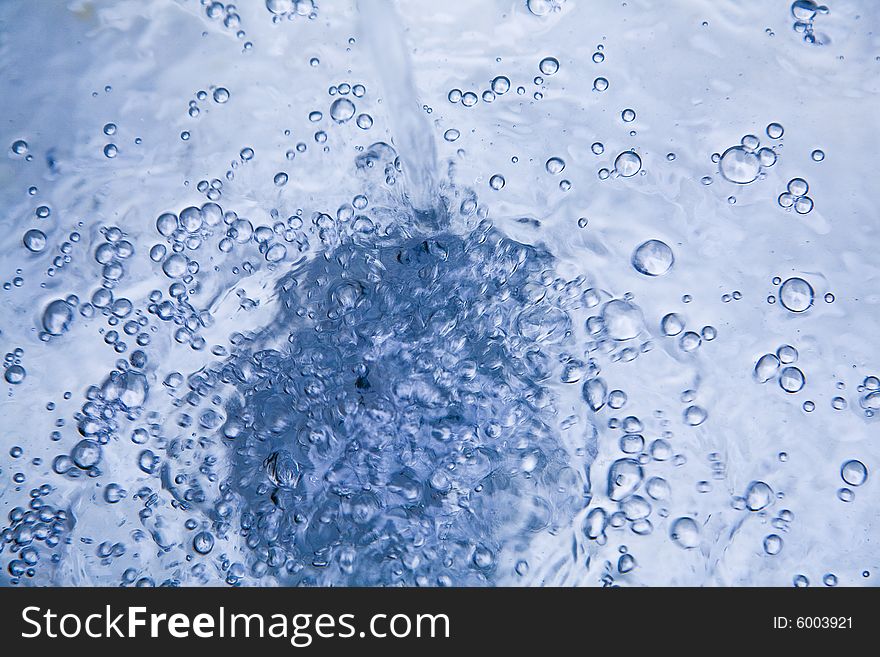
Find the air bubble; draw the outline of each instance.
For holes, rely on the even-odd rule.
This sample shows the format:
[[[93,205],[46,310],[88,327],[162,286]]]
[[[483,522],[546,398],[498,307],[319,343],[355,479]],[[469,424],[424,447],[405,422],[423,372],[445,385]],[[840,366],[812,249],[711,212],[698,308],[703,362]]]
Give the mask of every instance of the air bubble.
[[[803,196],[798,198],[794,201],[794,205],[795,211],[799,214],[808,214],[813,208],[813,202],[811,198],[807,196]]]
[[[682,317],[675,313],[669,313],[662,318],[661,323],[661,329],[665,336],[675,336],[681,333],[684,328],[684,321]]]
[[[616,158],[614,164],[615,171],[622,177],[631,177],[638,173],[641,169],[642,163],[641,159],[636,152],[630,150],[620,153]]]
[[[608,478],[608,488],[607,493],[609,498],[614,501],[620,501],[626,499],[636,491],[643,481],[644,473],[642,466],[636,460],[629,458],[623,458],[614,462],[609,469]]]
[[[813,0],[795,0],[792,4],[790,9],[792,15],[797,21],[806,22],[812,21],[814,19],[819,8]]]
[[[789,345],[782,345],[776,350],[776,355],[780,362],[784,364],[790,364],[797,361],[799,355],[796,349]]]
[[[73,309],[67,301],[63,300],[56,300],[47,305],[43,313],[42,322],[43,327],[48,334],[56,336],[61,335],[67,331],[73,319]]]
[[[760,144],[758,137],[754,135],[745,135],[741,140],[741,144],[747,151],[752,152],[756,151]]]
[[[803,178],[794,178],[789,181],[787,185],[787,189],[789,193],[796,197],[805,195],[809,189],[808,183]]]
[[[502,95],[506,93],[510,88],[511,84],[509,79],[505,76],[498,76],[491,81],[491,88],[494,93],[498,95]]]
[[[800,391],[805,386],[805,377],[802,371],[798,367],[790,366],[783,369],[780,374],[779,381],[779,385],[785,392],[794,394]]]
[[[687,517],[680,517],[673,522],[670,529],[670,537],[675,544],[684,549],[693,549],[699,546],[700,534],[699,528],[693,518]]]
[[[760,149],[757,153],[760,164],[763,167],[771,167],[776,163],[777,159],[776,153],[773,149],[764,147]]]
[[[210,532],[202,531],[197,534],[193,539],[193,550],[199,554],[205,555],[211,552],[214,546],[214,537]]]
[[[24,367],[18,364],[11,365],[5,370],[4,375],[6,382],[12,385],[17,385],[22,383],[26,377],[26,371]]]
[[[562,172],[565,168],[565,162],[560,158],[556,157],[552,157],[547,160],[545,166],[547,172],[554,175]]]
[[[81,469],[86,469],[94,467],[101,461],[102,455],[102,451],[100,445],[95,441],[88,439],[84,439],[77,443],[71,451],[71,459],[76,466]]]
[[[183,254],[175,253],[166,258],[162,266],[163,272],[170,278],[182,278],[187,272],[188,259]]]
[[[635,338],[640,334],[643,323],[641,313],[635,305],[623,300],[610,300],[603,306],[602,317],[606,331],[611,338],[617,341],[627,341]]]
[[[683,414],[684,420],[689,426],[698,426],[704,423],[708,417],[707,412],[701,406],[693,405],[686,408]]]
[[[799,313],[804,312],[812,306],[814,298],[814,293],[813,289],[808,282],[803,279],[797,277],[793,277],[786,280],[782,285],[779,292],[779,300],[783,307],[792,312]]]
[[[225,88],[219,87],[213,91],[213,98],[215,102],[221,104],[225,103],[229,100],[230,96],[229,91]]]
[[[778,123],[771,123],[766,127],[766,132],[769,137],[773,139],[777,139],[781,138],[784,132],[784,129],[782,125]]]
[[[631,257],[631,263],[635,270],[644,275],[654,277],[661,276],[667,273],[672,267],[674,263],[674,255],[670,247],[660,240],[653,239],[642,243],[635,249]]]
[[[684,352],[693,352],[701,346],[702,340],[701,335],[693,331],[689,331],[684,333],[679,340],[679,345]]]
[[[771,556],[774,556],[780,553],[783,547],[783,540],[778,534],[768,534],[763,541],[763,546],[765,553]]]
[[[47,241],[46,235],[41,231],[37,229],[30,229],[23,235],[22,242],[27,249],[33,253],[39,253],[45,249]]]
[[[749,484],[744,497],[748,510],[754,512],[760,511],[770,505],[773,501],[773,492],[769,485],[761,481],[754,481]]]
[[[728,149],[722,154],[719,165],[722,176],[729,181],[738,184],[748,184],[757,179],[760,172],[760,161],[759,156],[742,146],[736,146]]]
[[[846,484],[856,487],[863,485],[866,481],[869,474],[866,467],[861,461],[855,460],[849,460],[844,463],[841,468],[841,477]]]
[[[345,123],[353,117],[356,111],[355,105],[348,98],[339,98],[333,102],[330,109],[331,118],[337,123]]]
[[[540,71],[545,75],[550,76],[554,74],[558,71],[559,67],[559,63],[557,59],[553,57],[547,57],[540,62],[539,67]]]
[[[526,4],[529,11],[534,15],[540,17],[546,16],[554,10],[555,4],[554,0],[527,0]]]

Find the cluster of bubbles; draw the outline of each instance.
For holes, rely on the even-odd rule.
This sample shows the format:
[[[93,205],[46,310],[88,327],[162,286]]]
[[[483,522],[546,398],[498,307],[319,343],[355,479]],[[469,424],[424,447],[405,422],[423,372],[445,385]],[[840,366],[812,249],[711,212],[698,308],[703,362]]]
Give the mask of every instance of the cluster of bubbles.
[[[40,254],[45,250],[48,244],[48,239],[45,231],[40,228],[30,228],[25,231],[21,239],[21,243],[30,254]],[[68,240],[62,245],[61,254],[54,259],[50,275],[54,275],[55,270],[62,267],[71,260],[70,254],[73,246]],[[18,140],[11,145],[10,152],[15,155],[22,155],[27,153],[27,144],[22,140]],[[52,212],[48,206],[42,205],[35,209],[35,217],[39,220],[47,220]],[[12,283],[4,283],[4,289],[9,290],[14,286],[19,288],[23,283],[23,278],[19,275],[23,272],[19,268]],[[28,189],[30,195],[35,195],[38,191],[36,187],[32,187]],[[71,241],[78,241],[79,233],[72,233]]]
[[[317,8],[314,0],[265,0],[265,6],[272,16],[273,23],[279,23],[286,18],[288,20],[294,20],[298,17],[304,17],[313,20],[317,18]]]
[[[641,172],[644,176],[646,172],[642,168],[642,161],[640,155],[634,150],[630,149],[620,153],[616,156],[612,169],[605,167],[600,168],[597,175],[600,180],[606,180],[613,176],[627,178],[631,177]],[[605,146],[600,142],[594,142],[591,146],[591,152],[598,156],[604,154],[605,150]]]
[[[868,478],[868,470],[864,463],[856,459],[852,459],[843,463],[840,470],[840,474],[841,478],[846,485],[840,488],[837,493],[839,500],[846,502],[852,502],[855,498],[855,494],[852,488],[856,488],[865,484]]]
[[[347,83],[342,83],[329,88],[330,96],[340,96],[331,103],[329,114],[334,123],[341,124],[348,122],[357,112],[354,102],[348,98],[349,94],[357,98],[362,98],[366,93],[366,87],[361,84],[351,85]],[[369,130],[373,124],[373,117],[366,113],[360,113],[355,120],[356,125],[363,130]],[[311,112],[310,118],[313,122],[321,119],[321,112]]]
[[[99,385],[90,386],[86,392],[86,399],[79,412],[75,413],[76,428],[80,438],[67,454],[57,455],[52,464],[53,472],[73,479],[85,476],[96,478],[102,475],[101,464],[104,457],[103,451],[110,441],[118,437],[118,431],[123,423],[139,419],[143,414],[143,408],[149,398],[150,387],[146,371],[149,362],[145,351],[139,349],[132,352],[128,359],[116,360],[116,366]],[[132,435],[132,441],[138,443],[137,435]]]
[[[9,511],[7,517],[8,523],[0,533],[0,545],[10,554],[7,570],[12,584],[16,584],[23,579],[35,577],[40,562],[45,562],[48,569],[59,561],[60,557],[56,550],[65,540],[74,523],[74,519],[66,509],[55,507],[46,501],[54,489],[50,484],[46,483],[29,491],[29,500],[27,507],[17,506]],[[14,458],[20,458],[23,454],[22,447],[12,447],[10,454]],[[20,485],[26,480],[21,472],[14,477]]]
[[[447,94],[447,100],[453,104],[460,104],[467,108],[475,106],[481,99],[485,103],[492,103],[499,97],[505,95],[511,88],[510,78],[505,75],[498,75],[489,81],[489,86],[480,93],[473,91],[463,91],[458,88],[451,89]],[[560,65],[558,58],[547,56],[539,62],[538,68],[542,75],[534,77],[533,82],[535,86],[541,88],[545,81],[544,76],[550,77],[559,71]],[[543,92],[538,90],[533,93],[534,100],[542,100]],[[515,89],[518,96],[526,93],[525,87],[520,85]],[[446,139],[450,142],[455,139]]]
[[[781,345],[775,353],[762,355],[757,361],[754,367],[753,376],[758,383],[762,384],[776,380],[781,389],[788,393],[792,394],[800,392],[806,383],[806,379],[802,370],[796,366],[799,354],[792,345]]]
[[[196,187],[199,192],[204,194],[209,201],[216,202],[222,198],[223,185],[223,181],[218,178],[214,178],[210,180],[205,179],[198,181]],[[227,178],[232,178],[231,173]]]
[[[720,155],[715,154],[712,159],[718,163],[720,175],[730,182],[743,185],[753,182],[761,176],[763,168],[771,167],[777,162],[777,156],[775,150],[769,147],[761,147],[759,138],[754,135],[745,135],[741,140],[740,144],[729,148]],[[767,134],[773,139],[779,139],[782,135],[782,126],[774,123],[767,126]]]
[[[808,214],[813,208],[813,200],[807,194],[809,187],[807,181],[802,178],[793,178],[788,182],[786,191],[780,194],[778,198],[778,202],[779,206],[788,210],[793,207],[798,214]]]
[[[681,314],[673,312],[663,316],[660,322],[660,329],[663,335],[667,337],[674,337],[678,336],[678,344],[680,349],[684,352],[688,353],[696,351],[702,345],[703,341],[710,342],[716,339],[717,335],[717,330],[714,326],[710,325],[703,326],[699,331],[693,330],[686,330],[686,320]]]
[[[794,31],[803,34],[803,39],[805,43],[816,45],[826,45],[830,43],[830,39],[826,34],[818,33],[814,30],[814,22],[818,14],[825,14],[829,13],[828,7],[824,5],[820,5],[813,0],[795,0],[790,7],[791,14],[795,21],[793,25]]]
[[[46,271],[48,277],[53,277],[67,265],[73,261],[74,247],[80,243],[82,237],[79,231],[85,224],[81,221],[77,223],[77,229],[73,230],[67,235],[67,239],[63,240],[58,246],[57,255],[52,259],[51,264]]]
[[[506,571],[528,574],[528,537],[542,530],[554,534],[581,518],[576,546],[606,545],[616,529],[647,537],[658,524],[675,546],[691,551],[704,545],[700,515],[669,510],[672,487],[656,466],[685,463],[661,410],[657,438],[604,366],[631,361],[652,348],[642,311],[630,293],[617,296],[557,275],[550,253],[503,236],[470,190],[445,187],[436,212],[457,229],[425,230],[399,188],[404,166],[392,145],[378,141],[360,152],[354,164],[372,186],[332,212],[270,209],[267,222],[254,221],[228,208],[220,177],[197,181],[206,203],[158,214],[148,258],[164,289],[151,289],[141,306],[117,292],[136,250],[126,233],[116,226],[102,227],[93,252],[101,283],[85,301],[72,294],[51,299],[37,319],[41,339],[62,339],[76,323],[101,319],[103,341],[118,354],[113,369],[87,391],[75,419],[75,439],[51,461],[52,473],[67,480],[95,480],[104,504],[134,508],[144,528],[131,532],[132,542],[151,542],[196,581],[207,582],[213,569],[231,586],[265,578],[285,584],[480,585],[501,582]],[[275,287],[276,316],[264,329],[231,334],[228,344],[211,346],[213,360],[189,375],[174,370],[159,379],[149,353],[153,337],[164,322],[176,343],[201,351],[215,319],[210,309],[193,305],[203,268],[233,253],[232,275],[246,277],[262,267],[272,271],[320,243],[321,255],[280,274]],[[37,563],[64,541],[76,522],[69,512],[47,504],[52,486],[31,489],[29,508],[13,508],[0,535],[11,557],[6,568],[13,583],[35,575]],[[776,151],[749,134],[714,160],[725,180],[748,185],[776,162]],[[310,112],[308,120],[371,129],[373,118],[357,111],[366,88],[342,82],[329,88],[329,108]],[[752,375],[760,384],[775,381],[786,393],[798,393],[806,384],[795,347],[785,345],[758,358]],[[137,560],[125,541],[99,543],[94,556],[126,585],[149,586],[157,583]],[[658,238],[637,244],[629,260],[636,274],[652,279],[669,275],[676,263],[672,247]],[[671,312],[660,319],[660,332],[689,354],[718,337],[713,325],[688,331],[682,314]],[[781,494],[757,479],[732,501],[735,509],[764,518]],[[777,280],[779,305],[796,315],[812,308],[815,290],[804,278]],[[601,485],[590,487],[590,464],[598,452],[598,425],[604,414],[617,446]],[[499,74],[481,93],[451,89],[447,100],[468,107],[493,101],[511,90],[510,78]],[[682,393],[675,421],[702,435],[710,415],[690,388]],[[865,464],[852,458],[841,465],[839,499],[850,502],[869,476]],[[317,16],[313,0],[265,0],[273,21]],[[619,152],[599,179],[646,174],[635,148]],[[762,543],[766,555],[779,554],[794,514],[783,508]],[[206,15],[245,37],[235,5],[202,0]],[[806,180],[794,178],[778,203],[804,214],[812,209]],[[869,417],[880,408],[880,380],[869,375],[859,388],[859,403]],[[6,354],[3,377],[12,387],[25,381],[22,348]],[[200,116],[199,102],[226,103],[231,97],[226,87],[211,87],[189,102],[189,116]],[[47,249],[47,233],[32,227],[20,241],[36,257]],[[812,31],[812,18],[824,8],[799,0],[791,13]],[[526,7],[536,17],[560,11],[562,0],[527,0]],[[638,567],[634,552],[621,544],[615,570],[624,576]],[[535,86],[559,72],[560,61],[550,55],[539,62]],[[141,480],[117,481],[114,458],[131,460]],[[579,412],[560,418],[561,394],[573,389]],[[256,156],[247,145],[230,165],[226,180]],[[548,176],[562,176],[567,162],[556,155],[543,161]],[[26,142],[17,139],[10,147],[12,157],[31,157]],[[726,477],[723,457],[709,456],[717,479]],[[241,310],[251,310],[259,303],[238,289]],[[73,232],[54,266],[70,262]],[[506,178],[497,173],[487,179],[491,190],[503,190]],[[783,126],[772,122],[765,131],[772,141],[782,138]],[[635,121],[636,111],[628,107],[619,114],[624,124]],[[272,179],[280,189],[292,179],[279,170]],[[186,540],[167,528],[180,517]],[[605,92],[609,80],[597,76],[593,90]],[[600,44],[591,58],[599,65],[606,58]],[[41,204],[35,216],[47,220],[52,210]],[[452,143],[462,134],[452,127],[443,136]],[[103,154],[112,160],[119,150],[108,142]],[[12,480],[20,489],[27,477],[17,471]],[[114,137],[118,126],[107,123],[103,135]],[[62,418],[50,438],[61,442]],[[599,157],[606,148],[596,141],[590,149]],[[847,408],[843,397],[834,398],[834,409]],[[327,131],[319,130],[314,141],[325,144]],[[307,150],[302,142],[286,158]],[[135,445],[128,456],[119,445]]]
[[[275,335],[279,327],[297,326],[284,349],[264,349],[255,337],[233,336],[234,356],[190,377],[169,373],[163,386],[178,399],[178,426],[221,435],[236,452],[235,478],[222,485],[210,526],[188,519],[190,560],[215,554],[215,545],[239,531],[253,552],[247,566],[253,576],[271,576],[287,582],[407,583],[428,584],[491,582],[522,531],[516,513],[498,529],[497,510],[523,498],[488,477],[483,460],[505,458],[524,480],[546,481],[546,492],[531,502],[528,523],[563,523],[580,508],[583,485],[556,444],[554,423],[529,411],[530,424],[504,424],[525,398],[550,394],[543,386],[553,353],[572,339],[572,312],[594,308],[599,312],[587,318],[588,351],[603,343],[619,349],[619,359],[629,360],[646,348],[627,345],[646,333],[641,312],[629,295],[604,302],[594,288],[576,294],[580,281],[548,281],[545,254],[502,237],[484,220],[467,236],[387,237],[365,243],[368,200],[359,195],[334,218],[320,213],[312,221],[323,242],[334,246],[334,258],[314,262],[315,271],[291,273],[280,285],[284,311],[265,335]],[[126,426],[137,425],[131,432],[138,471],[160,480],[182,510],[208,500],[202,480],[220,477],[204,460],[197,476],[171,449],[155,413],[144,412],[150,393],[146,353],[138,348],[87,394],[87,401],[76,417],[80,441],[53,462],[53,471],[68,478],[101,477],[104,451]],[[205,346],[197,331],[211,322],[210,313],[189,306],[188,292],[199,272],[198,262],[187,254],[209,240],[259,244],[271,263],[271,239],[304,228],[300,215],[262,228],[211,202],[158,216],[155,230],[167,240],[150,248],[150,256],[170,283],[168,300],[157,290],[150,293],[148,313],[176,324],[176,341]],[[645,459],[663,463],[673,457],[668,435],[645,444],[641,419],[631,416],[608,423],[623,430],[620,446],[625,455],[609,467],[607,498],[617,508],[592,508],[584,531],[588,540],[628,525],[638,536],[652,533],[652,505],[668,497],[669,485],[662,477],[645,476]],[[90,305],[103,309],[110,323],[127,319],[132,306],[111,296],[130,251],[120,230],[109,228],[94,253],[106,280]],[[592,412],[625,406],[625,391],[608,390],[597,363],[565,355],[558,379],[565,384],[584,382],[582,396]],[[153,541],[169,550],[156,513],[158,492],[147,485],[131,496],[116,482],[103,487],[107,504],[135,503]],[[660,276],[670,270],[674,257],[666,244],[652,239],[635,249],[632,265],[644,276]],[[79,301],[69,297],[47,306],[42,323],[51,336],[68,331]],[[400,160],[387,144],[375,144],[357,159],[361,168],[384,168],[386,180],[399,174]],[[671,540],[686,548],[697,546],[699,531],[692,517],[683,517],[671,523]],[[412,453],[398,469],[371,463],[390,438]],[[448,545],[431,530],[441,517],[455,535],[486,536],[479,544]],[[479,321],[512,323],[485,345],[468,338]],[[239,584],[248,572],[244,563],[216,556],[228,583]],[[107,566],[126,557],[125,543],[104,542],[96,554]],[[420,438],[406,422],[388,425],[387,412],[403,417],[433,418]],[[699,426],[708,416],[689,394],[683,416],[687,425]],[[423,326],[413,325],[406,299],[416,299],[432,319]],[[486,395],[500,374],[515,393],[500,399]],[[498,363],[523,361],[527,369],[497,369],[490,355],[500,347],[505,355]],[[514,314],[491,310],[508,294],[521,303]],[[131,567],[123,572],[121,584],[152,584]],[[463,216],[480,216],[474,197],[466,197],[458,210]],[[620,574],[636,568],[635,557],[627,550],[618,562]],[[464,529],[457,522],[487,522],[492,517],[493,531]],[[134,333],[147,327],[146,318],[137,311],[131,323]],[[341,414],[331,413],[323,391],[332,391]],[[376,567],[390,552],[403,567]],[[418,556],[402,537],[421,536]],[[546,162],[548,173],[562,172],[563,160]],[[429,369],[414,379],[410,359]],[[431,513],[424,517],[409,514],[427,503]],[[414,445],[431,445],[430,455],[411,451]],[[371,472],[368,487],[358,482],[365,467]],[[511,432],[524,431],[519,440],[499,442]],[[473,449],[494,443],[492,457]],[[234,396],[219,395],[224,385],[238,389]],[[517,559],[515,572],[525,574],[528,563]],[[240,508],[240,530],[229,514]],[[450,510],[470,508],[467,520]],[[361,342],[370,334],[386,338]],[[401,434],[387,436],[389,425]]]
[[[189,101],[187,112],[191,118],[196,118],[200,116],[201,110],[198,103],[203,102],[211,98],[216,104],[221,105],[227,103],[230,98],[230,92],[226,87],[218,86],[214,86],[210,88],[210,92],[203,90],[199,90],[194,94],[194,98]]]
[[[47,340],[64,335],[71,327],[77,313],[87,320],[100,315],[104,316],[110,329],[103,334],[105,343],[114,347],[119,354],[127,349],[126,343],[119,339],[119,334],[116,328],[125,320],[130,320],[134,310],[134,302],[123,296],[113,294],[126,274],[126,263],[135,253],[134,245],[126,238],[126,234],[116,226],[102,228],[100,234],[103,239],[94,250],[94,260],[101,268],[101,286],[92,293],[88,301],[81,301],[77,295],[69,295],[65,298],[53,300],[43,309],[41,338]]]
[[[501,236],[484,220],[469,234],[342,238],[330,256],[285,277],[279,285],[281,313],[265,335],[291,331],[286,345],[269,348],[259,336],[243,339],[230,359],[206,370],[204,377],[232,384],[238,391],[217,428],[234,451],[234,477],[218,503],[212,534],[218,542],[235,529],[228,512],[241,507],[240,532],[253,552],[252,572],[290,583],[411,584],[484,583],[494,581],[501,560],[513,551],[524,522],[532,532],[570,517],[581,504],[583,482],[559,447],[552,414],[525,408],[526,400],[550,394],[544,384],[554,351],[571,340],[571,313],[582,305],[576,282],[542,280],[547,255]],[[465,198],[460,211],[473,215],[477,204]]]
[[[11,352],[6,353],[3,364],[4,372],[4,380],[11,385],[19,385],[26,379],[26,371],[22,364],[24,350],[20,347]]]
[[[472,107],[477,104],[478,100],[477,94],[471,91],[464,92],[457,88],[453,88],[447,93],[447,98],[450,103],[459,103],[465,107]]]
[[[251,41],[245,41],[247,34],[242,28],[242,22],[241,17],[235,4],[229,3],[225,5],[217,0],[200,0],[206,16],[213,21],[217,21],[221,23],[225,29],[235,34],[238,39],[244,41],[243,49],[246,51],[251,49],[253,45]]]
[[[776,531],[765,536],[762,542],[764,553],[769,556],[775,556],[781,553],[784,546],[784,542],[782,535],[786,534],[790,531],[792,523],[794,519],[794,513],[789,509],[781,509],[776,516],[771,521],[772,526]],[[759,512],[765,515],[767,512]]]
[[[103,153],[106,158],[113,159],[118,155],[118,148],[116,144],[112,142],[109,142],[103,148]],[[104,125],[102,131],[105,136],[112,137],[117,133],[117,125],[111,122]]]
[[[653,347],[646,329],[642,312],[630,292],[618,298],[611,298],[603,303],[601,299],[609,297],[608,293],[590,288],[583,293],[585,308],[590,314],[584,324],[588,339],[585,345],[586,352],[606,355],[613,362],[629,362],[638,358],[640,354],[649,352]],[[589,384],[585,390],[585,398],[594,411],[599,403],[604,403],[605,396],[587,396],[588,392],[608,391],[600,382]],[[581,371],[585,376],[598,374],[597,366],[591,361],[585,368],[581,365],[571,371]],[[601,387],[591,389],[593,385]]]
[[[792,313],[804,313],[813,306],[815,295],[814,289],[808,281],[800,277],[792,277],[782,281],[778,276],[773,279],[774,285],[780,285],[778,295],[778,299],[781,306]],[[768,296],[768,303],[775,303],[776,297],[772,295]],[[833,295],[826,295],[826,302],[833,301]]]
[[[354,117],[356,126],[362,130],[369,130],[373,125],[374,121],[371,115],[364,112],[358,113],[354,98],[363,98],[366,93],[366,88],[363,84],[357,83],[353,85],[345,81],[337,85],[331,85],[328,89],[328,95],[332,98],[328,114],[334,125],[342,125],[347,123]],[[317,129],[313,136],[315,143],[323,145],[323,150],[327,152],[331,149],[327,144],[329,137],[326,129]],[[295,159],[297,154],[301,154],[307,152],[307,146],[305,142],[298,142],[295,147],[287,150],[285,154],[286,159],[291,161]],[[278,188],[286,185],[291,178],[286,171],[278,171],[273,178],[274,183]],[[323,121],[325,117],[324,112],[316,109],[309,112],[308,118],[311,123],[317,124]],[[243,164],[254,158],[254,151],[249,146],[239,152]],[[231,165],[233,169],[237,168],[238,163],[234,161]],[[290,136],[290,131],[285,129],[284,136]],[[232,178],[231,171],[226,176]]]
[[[197,285],[196,278],[201,268],[199,261],[186,253],[197,251],[204,242],[217,240],[218,251],[226,253],[232,251],[235,244],[246,244],[258,241],[267,259],[281,260],[286,254],[286,248],[275,241],[276,233],[271,227],[261,227],[255,230],[251,222],[231,211],[226,212],[216,203],[209,201],[200,207],[192,206],[186,207],[177,214],[169,212],[162,213],[156,220],[156,230],[167,241],[154,244],[149,251],[149,257],[158,267],[164,277],[170,280],[166,298],[161,290],[153,290],[149,295],[148,313],[162,321],[177,324],[173,337],[178,343],[190,345],[193,349],[202,350],[206,345],[199,332],[213,324],[213,318],[208,310],[194,307],[190,301],[190,290]],[[247,272],[252,270],[252,266],[246,263],[241,268]]]
[[[865,413],[868,417],[872,417],[875,412],[880,411],[880,378],[871,374],[865,378],[858,391],[863,394],[859,400],[860,406],[864,409]]]
[[[645,438],[646,426],[637,416],[630,415],[621,419],[611,418],[608,423],[609,428],[621,430],[617,448],[625,455],[609,464],[605,489],[598,489],[582,524],[582,532],[588,540],[601,546],[608,542],[610,531],[628,529],[636,536],[652,535],[655,522],[664,522],[669,515],[668,502],[672,492],[670,484],[664,477],[650,474],[652,464],[661,465],[671,460],[677,466],[684,465],[685,457],[675,453],[671,441],[673,432],[666,430],[661,437],[648,442]],[[617,410],[623,407],[628,399],[622,390],[609,391],[602,377],[593,377],[584,384],[583,395],[592,410],[597,412],[607,404],[610,409]],[[668,522],[670,540],[681,549],[692,549],[700,545],[700,527],[692,516],[681,516]],[[617,570],[620,575],[632,571],[638,564],[627,546],[621,546]],[[690,424],[696,425],[705,420],[705,410],[690,406],[687,415],[702,414],[701,419]],[[612,585],[611,578],[602,578],[605,585]],[[597,498],[601,495],[605,502],[597,503]],[[660,424],[667,425],[668,420],[662,420]]]
[[[683,420],[686,425],[694,427],[702,425],[709,417],[708,413],[703,407],[693,403],[696,399],[698,393],[694,390],[685,390],[681,396],[681,402],[687,405],[684,409],[682,414]]]

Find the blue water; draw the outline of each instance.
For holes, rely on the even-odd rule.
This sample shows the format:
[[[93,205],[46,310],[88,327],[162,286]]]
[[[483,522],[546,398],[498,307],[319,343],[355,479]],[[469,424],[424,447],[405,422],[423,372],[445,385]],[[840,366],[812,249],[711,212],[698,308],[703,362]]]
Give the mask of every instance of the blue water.
[[[541,0],[469,3],[279,0],[242,3],[81,1],[0,5],[4,159],[0,164],[3,385],[0,472],[2,582],[14,585],[578,585],[874,585],[878,570],[875,477],[880,380],[876,202],[869,179],[876,156],[880,10],[871,2],[654,3]]]

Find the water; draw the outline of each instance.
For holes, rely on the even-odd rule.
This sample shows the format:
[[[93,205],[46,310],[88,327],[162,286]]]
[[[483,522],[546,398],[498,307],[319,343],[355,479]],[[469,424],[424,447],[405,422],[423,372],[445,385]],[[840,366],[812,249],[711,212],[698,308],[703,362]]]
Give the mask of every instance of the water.
[[[874,123],[877,7],[867,2],[717,3],[688,7],[541,0],[425,5],[417,2],[274,0],[233,5],[192,1],[141,3],[3,3],[3,95],[11,99],[0,136],[9,149],[1,164],[4,393],[0,415],[0,560],[5,584],[198,585],[872,585],[877,575],[876,424],[880,404],[875,201],[865,181],[879,146]]]

